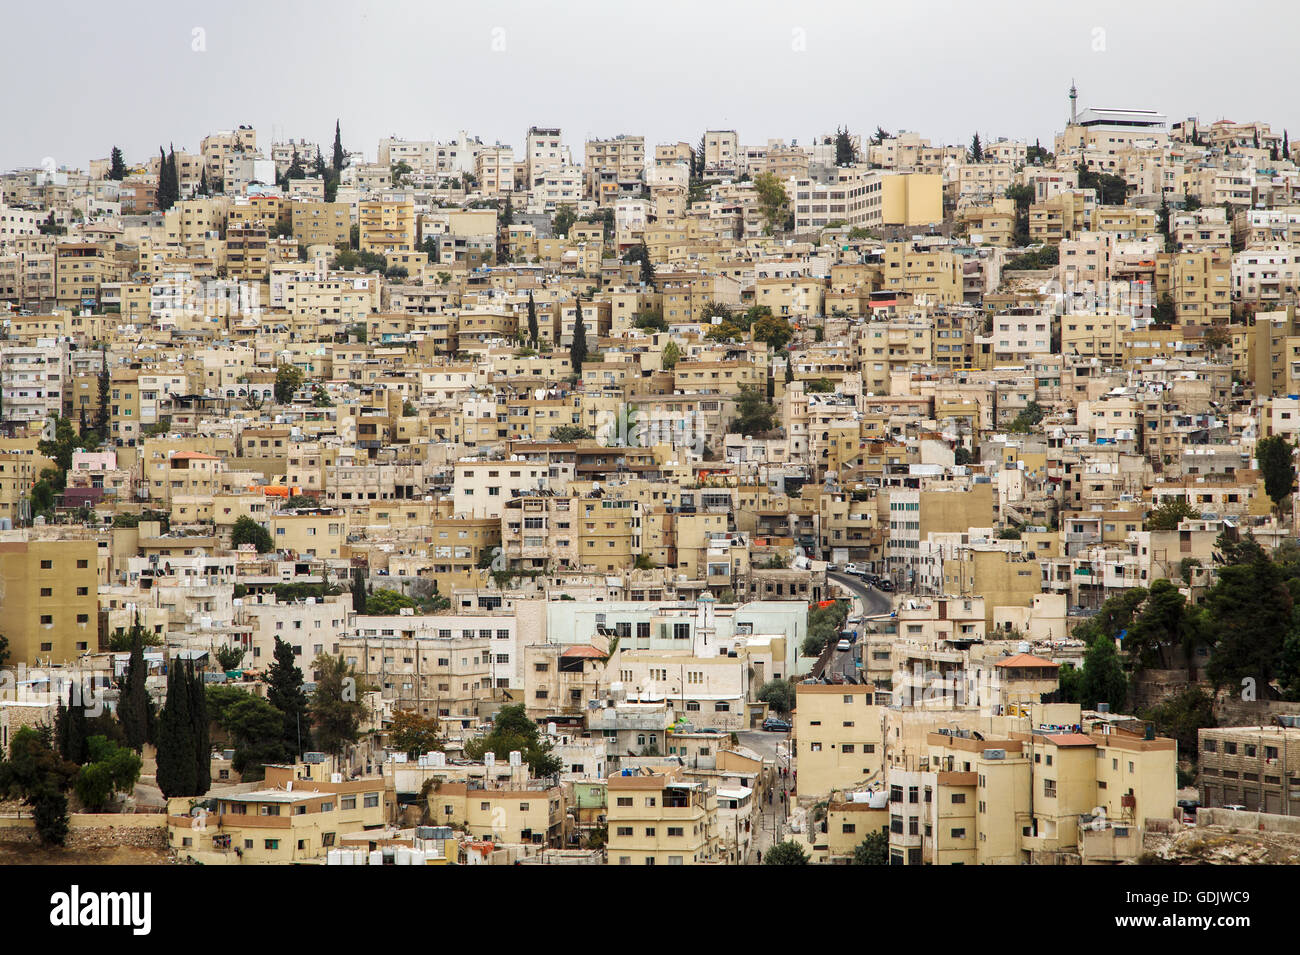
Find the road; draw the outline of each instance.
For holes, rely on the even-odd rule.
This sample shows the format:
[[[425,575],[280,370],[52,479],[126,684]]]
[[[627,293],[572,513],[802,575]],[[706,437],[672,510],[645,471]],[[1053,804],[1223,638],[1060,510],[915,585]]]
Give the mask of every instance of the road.
[[[828,579],[853,595],[854,612],[866,616],[872,616],[889,613],[892,608],[891,597],[871,587],[857,577],[842,573],[828,572]],[[831,646],[828,654],[819,664],[817,672],[828,677],[839,676],[847,680],[856,680],[858,672],[855,654],[856,650],[840,651]]]

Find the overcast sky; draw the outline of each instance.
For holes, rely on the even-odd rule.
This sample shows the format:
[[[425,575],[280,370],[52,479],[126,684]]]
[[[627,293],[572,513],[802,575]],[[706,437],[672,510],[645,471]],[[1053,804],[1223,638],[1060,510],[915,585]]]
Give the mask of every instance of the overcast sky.
[[[1290,4],[1201,0],[1073,3],[1009,0],[804,0],[798,4],[750,0],[474,0],[458,2],[223,0],[219,2],[42,2],[7,5],[3,19],[6,38],[0,64],[0,169],[54,163],[82,168],[118,143],[130,161],[142,161],[162,143],[194,151],[206,133],[247,123],[257,127],[260,145],[293,136],[330,145],[337,116],[346,146],[374,158],[380,136],[449,139],[459,129],[521,149],[528,125],[559,125],[578,160],[586,137],[642,133],[649,143],[697,139],[705,128],[735,128],[746,145],[777,137],[802,142],[845,123],[854,132],[913,129],[935,142],[968,143],[973,132],[1049,143],[1068,117],[1067,88],[1077,79],[1080,105],[1151,108],[1176,118],[1253,120],[1300,130],[1289,70],[1300,12]]]

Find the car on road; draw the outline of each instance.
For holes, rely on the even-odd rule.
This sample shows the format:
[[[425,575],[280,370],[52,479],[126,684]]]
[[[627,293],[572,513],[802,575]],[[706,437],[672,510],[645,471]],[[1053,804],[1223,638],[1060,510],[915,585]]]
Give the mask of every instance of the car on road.
[[[840,639],[836,645],[836,651],[848,651],[852,649],[852,643],[847,639]]]
[[[848,574],[855,575],[859,573],[857,565],[851,562],[844,565],[844,572]]]
[[[762,730],[772,732],[789,732],[792,727],[790,723],[780,719],[770,717],[765,719],[762,725]]]
[[[840,566],[835,563],[828,563],[827,568],[827,572],[836,572],[840,571]]]
[[[887,592],[892,592],[894,588],[893,582],[886,578],[885,579],[881,579],[877,585],[880,590]]]

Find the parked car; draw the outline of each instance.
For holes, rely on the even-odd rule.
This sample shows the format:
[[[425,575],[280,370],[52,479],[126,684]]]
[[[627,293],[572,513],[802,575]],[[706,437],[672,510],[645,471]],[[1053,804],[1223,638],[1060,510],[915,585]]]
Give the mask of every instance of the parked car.
[[[878,584],[878,588],[883,591],[890,592],[894,591],[894,584],[888,579],[881,579]]]
[[[850,562],[844,565],[844,572],[850,574],[855,575],[859,573],[859,569],[855,563]]]
[[[762,728],[765,731],[778,732],[789,732],[792,727],[790,723],[786,721],[776,718],[770,717],[763,721]]]
[[[840,570],[840,566],[835,563],[828,563],[827,568],[827,572],[837,572]]]
[[[852,643],[847,639],[840,639],[836,645],[836,651],[848,651],[852,649]]]

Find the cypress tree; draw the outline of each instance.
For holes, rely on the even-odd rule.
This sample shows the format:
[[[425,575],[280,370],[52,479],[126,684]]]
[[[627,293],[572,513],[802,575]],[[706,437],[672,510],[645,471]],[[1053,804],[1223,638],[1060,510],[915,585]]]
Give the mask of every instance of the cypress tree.
[[[197,795],[195,742],[190,709],[190,689],[184,666],[174,659],[169,670],[167,699],[160,715],[157,746],[157,784],[166,798]]]
[[[167,166],[167,160],[165,152],[161,146],[159,147],[160,157],[159,172],[156,190],[156,203],[159,210],[164,212],[168,210],[171,204],[168,199],[168,184],[169,180]]]
[[[181,198],[180,193],[180,188],[174,146],[172,146],[169,152],[168,161],[169,195],[172,205]]]
[[[336,129],[333,147],[332,166],[333,170],[337,176],[344,167],[345,160],[343,147],[341,141],[341,131],[338,119],[336,119]]]
[[[582,372],[582,363],[586,360],[588,352],[586,340],[586,329],[582,310],[581,299],[575,296],[575,304],[576,314],[570,355],[572,370],[575,377],[580,377]]]
[[[647,247],[643,238],[641,245],[640,264],[640,277],[642,282],[648,286],[654,287],[656,280],[656,273]]]
[[[143,630],[137,613],[131,630],[132,646],[128,663],[119,687],[118,715],[128,745],[138,751],[152,739],[152,706],[146,687],[147,670],[143,655]]]
[[[211,788],[211,753],[210,726],[206,703],[206,691],[202,673],[195,670],[191,663],[188,669],[189,706],[195,750],[196,787],[194,795],[203,795]]]
[[[109,364],[106,346],[101,346],[101,368],[98,378],[98,395],[99,405],[96,412],[95,425],[96,430],[104,441],[108,440],[109,430],[109,394],[111,383]]]
[[[119,147],[113,145],[110,156],[110,169],[107,177],[112,180],[119,181],[123,180],[126,174],[126,170],[122,152]]]
[[[274,660],[266,675],[268,684],[267,701],[284,714],[282,738],[287,750],[296,756],[310,747],[310,720],[307,710],[308,700],[303,688],[303,676],[295,661],[292,647],[277,636],[275,641]]]
[[[56,719],[56,732],[60,754],[66,759],[81,765],[89,761],[88,736],[84,705],[78,705],[75,698],[74,688],[69,686],[68,706],[63,708],[61,698],[59,705],[63,715],[63,726],[58,728]]]
[[[539,340],[539,328],[535,301],[531,289],[528,296],[527,313],[529,340],[535,348]]]
[[[353,574],[352,591],[353,609],[355,614],[364,615],[366,612],[366,592],[361,573],[358,571]]]

